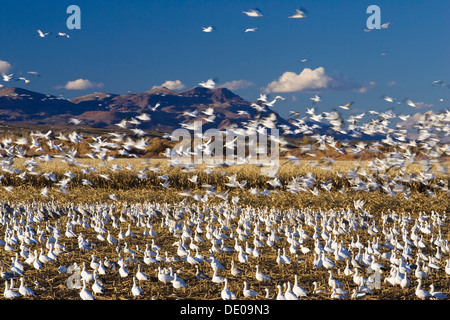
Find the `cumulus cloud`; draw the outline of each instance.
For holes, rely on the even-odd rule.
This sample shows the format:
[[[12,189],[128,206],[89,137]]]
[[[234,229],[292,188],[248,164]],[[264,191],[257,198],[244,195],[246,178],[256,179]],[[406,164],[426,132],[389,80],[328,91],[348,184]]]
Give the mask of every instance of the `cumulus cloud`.
[[[298,74],[288,71],[282,74],[279,79],[271,82],[265,89],[266,92],[291,92],[310,91],[339,90],[358,90],[362,87],[350,79],[341,75],[331,75],[326,73],[324,67],[319,67],[315,69],[305,68]]]
[[[308,68],[303,69],[301,73],[297,74],[294,72],[287,71],[280,76],[279,79],[268,84],[266,88],[266,92],[293,92],[313,90],[326,89],[332,80],[332,78],[325,74],[325,70],[323,67],[319,67],[313,70]]]
[[[82,90],[94,88],[101,88],[103,87],[103,83],[96,83],[86,79],[80,79],[82,78],[72,81],[68,81],[64,87],[65,89],[70,90]]]
[[[8,72],[11,68],[11,67],[10,63],[6,61],[0,60],[0,73],[4,73]]]
[[[163,84],[159,85],[168,88],[166,89],[173,90],[180,90],[185,88],[185,86],[180,80],[176,80],[172,81],[173,80],[168,80],[163,83]],[[158,86],[154,86],[154,88],[156,87],[160,87]]]
[[[226,88],[230,90],[234,90],[243,89],[252,86],[254,86],[254,83],[246,80],[232,80],[234,81],[230,81],[226,82],[222,85],[221,86]]]

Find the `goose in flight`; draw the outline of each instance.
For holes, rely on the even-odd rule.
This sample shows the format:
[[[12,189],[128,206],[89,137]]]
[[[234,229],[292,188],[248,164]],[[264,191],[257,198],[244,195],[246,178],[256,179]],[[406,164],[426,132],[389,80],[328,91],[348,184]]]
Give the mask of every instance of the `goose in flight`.
[[[209,33],[213,31],[214,29],[215,31],[215,27],[213,26],[210,26],[206,27],[202,27],[202,31],[205,32]]]
[[[299,19],[308,17],[307,16],[306,14],[307,12],[308,11],[303,8],[299,8],[301,9],[296,9],[296,11],[293,15],[288,17],[289,18],[295,18]]]
[[[404,103],[412,107],[416,108],[418,106],[410,99],[406,98],[404,101]]]
[[[347,110],[349,110],[349,107],[355,102],[350,102],[348,103],[343,105],[339,105],[340,108]]]
[[[34,71],[30,71],[26,73],[33,76],[41,77],[41,76],[38,72]]]
[[[320,97],[316,94],[314,97],[310,98],[313,102],[313,104],[314,104],[318,103],[322,101]]]
[[[25,78],[26,77],[20,77],[16,79],[16,81],[20,81],[21,80],[25,82],[25,84],[31,83],[30,82],[30,80]]]
[[[67,34],[62,32],[58,32],[56,36],[57,37],[65,37],[69,38],[71,37]]]
[[[395,102],[396,100],[396,98],[388,97],[390,96],[383,95],[381,98],[386,101],[389,102]]]
[[[75,118],[71,118],[69,121],[69,123],[71,123],[75,125],[77,125],[81,123],[82,121],[82,120]]]
[[[276,101],[280,99],[281,100],[286,101],[286,98],[285,98],[281,96],[276,96],[273,100],[269,102],[265,102],[265,105],[269,107],[273,107]]]
[[[263,17],[263,16],[260,10],[258,9],[251,9],[249,11],[245,11],[241,12],[243,13],[250,17]]]
[[[260,92],[260,95],[258,99],[256,100],[258,101],[267,102],[267,95],[265,94],[261,94]]]
[[[149,115],[145,113],[143,113],[135,117],[139,120],[144,121],[150,121],[151,119]]]
[[[36,30],[41,38],[43,38],[50,34],[51,34],[51,32],[47,32],[45,33],[40,30],[41,29],[36,29]]]
[[[10,74],[8,75],[4,73],[1,73],[2,77],[3,77],[3,81],[7,82],[11,80],[13,75],[15,74]]]
[[[239,115],[250,115],[248,111],[242,110],[238,110],[237,113]]]
[[[202,111],[202,113],[208,116],[212,116],[214,113],[214,109],[212,107],[208,107],[206,110]]]
[[[249,32],[254,32],[259,28],[247,28],[247,30],[246,28],[244,32],[246,33]]]

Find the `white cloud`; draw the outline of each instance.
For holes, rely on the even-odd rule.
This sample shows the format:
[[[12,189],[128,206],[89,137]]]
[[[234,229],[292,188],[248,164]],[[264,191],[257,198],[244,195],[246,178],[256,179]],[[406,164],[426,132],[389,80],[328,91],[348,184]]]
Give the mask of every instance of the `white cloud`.
[[[159,85],[168,88],[166,89],[173,90],[180,90],[186,87],[185,86],[180,80],[171,81],[173,80],[167,80],[163,84]],[[160,87],[158,86],[154,86],[154,88],[156,87]]]
[[[70,90],[83,90],[93,88],[101,88],[103,87],[103,83],[96,83],[86,79],[80,79],[82,78],[72,81],[68,81],[64,87],[65,89]]]
[[[282,74],[279,79],[271,82],[265,89],[266,92],[292,92],[309,91],[338,90],[358,90],[362,87],[353,81],[341,75],[328,75],[323,67],[319,67],[313,70],[309,68],[305,68],[298,74],[288,71]]]
[[[234,90],[243,89],[254,85],[254,83],[246,80],[232,80],[234,81],[229,81],[224,83],[221,87],[224,87],[230,90]]]
[[[309,68],[303,69],[301,73],[297,74],[294,72],[287,71],[280,76],[278,80],[271,82],[266,88],[266,92],[294,92],[312,90],[322,89],[326,89],[332,80],[332,78],[326,75],[324,67],[319,67],[313,70]]]
[[[374,81],[370,81],[368,85],[359,87],[357,90],[357,91],[361,93],[365,93],[371,88],[377,85],[376,84]]]
[[[8,72],[11,68],[11,67],[10,63],[6,61],[0,60],[0,73],[4,73]]]

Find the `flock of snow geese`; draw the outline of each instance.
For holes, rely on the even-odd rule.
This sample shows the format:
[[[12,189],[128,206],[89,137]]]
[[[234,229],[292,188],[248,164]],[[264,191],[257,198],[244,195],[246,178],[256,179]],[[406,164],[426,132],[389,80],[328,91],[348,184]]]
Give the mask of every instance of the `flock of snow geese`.
[[[303,19],[307,17],[307,10],[304,8],[298,8],[300,9],[296,9],[295,13],[288,17],[288,18],[293,19]],[[251,9],[247,11],[243,11],[242,13],[249,17],[254,18],[259,18],[263,17],[263,15],[260,9],[256,8],[255,9]],[[215,26],[209,26],[207,27],[202,27],[202,31],[208,33],[212,32],[216,30]],[[250,27],[252,28],[245,28],[244,33],[250,32],[254,32],[259,28],[255,27]]]
[[[19,138],[4,137],[0,143],[1,184],[5,191],[14,193],[14,185],[4,185],[5,175],[13,175],[25,181],[31,176],[40,175],[53,183],[54,188],[44,187],[34,202],[0,202],[0,236],[1,278],[4,285],[3,298],[10,299],[39,296],[45,289],[34,275],[36,271],[44,273],[52,268],[66,277],[66,290],[76,290],[82,300],[91,300],[111,294],[111,282],[103,279],[131,279],[132,286],[127,297],[150,298],[148,282],[163,283],[166,291],[185,297],[200,284],[209,287],[220,284],[221,290],[212,291],[217,299],[262,299],[295,300],[314,298],[341,299],[361,299],[375,297],[388,288],[400,289],[404,296],[413,293],[417,299],[447,299],[450,270],[449,226],[446,212],[423,212],[415,216],[405,212],[367,212],[363,200],[355,200],[353,208],[337,208],[333,210],[258,208],[247,206],[237,197],[228,197],[228,191],[216,192],[217,186],[203,185],[205,193],[196,192],[200,188],[178,192],[186,198],[178,203],[122,203],[115,194],[109,194],[109,202],[60,205],[49,199],[52,191],[68,194],[74,185],[75,174],[69,171],[58,177],[54,172],[40,172],[40,164],[58,160],[80,168],[83,175],[97,175],[97,168],[79,162],[80,156],[96,159],[113,173],[123,170],[135,172],[131,164],[123,168],[114,163],[116,154],[125,158],[139,158],[139,153],[149,147],[149,139],[139,125],[151,120],[151,112],[159,106],[149,107],[149,112],[118,122],[117,126],[130,133],[111,132],[103,136],[85,136],[75,129],[71,132],[34,132]],[[338,111],[316,112],[317,105],[323,101],[318,94],[311,98],[313,104],[302,118],[298,111],[291,111],[290,125],[280,125],[270,109],[285,98],[278,96],[271,100],[262,93],[252,106],[256,115],[238,127],[226,128],[237,136],[272,129],[282,129],[281,137],[271,136],[285,152],[294,147],[285,138],[290,135],[305,135],[313,141],[299,147],[302,154],[314,158],[317,151],[331,150],[337,153],[358,155],[367,152],[374,154],[366,170],[359,166],[345,173],[335,172],[351,186],[337,190],[342,193],[380,191],[389,196],[411,197],[410,184],[419,184],[430,198],[442,193],[448,195],[448,169],[441,159],[449,156],[450,112],[428,113],[415,119],[410,115],[397,115],[391,110],[383,112],[369,111],[344,119]],[[254,195],[267,196],[274,192],[310,193],[318,197],[337,188],[332,181],[319,181],[312,172],[294,177],[283,185],[275,171],[268,171],[266,189],[246,188],[247,181],[239,181],[236,174],[227,176],[226,190],[236,188]],[[137,178],[145,180],[149,171],[158,173],[161,188],[171,188],[170,174],[157,167],[146,167],[136,173]],[[188,180],[195,186],[198,182],[195,165],[179,163],[168,148],[165,153],[171,165],[193,174]],[[203,111],[187,110],[185,116],[214,123],[214,108]],[[180,152],[192,155],[198,152],[209,153],[211,140],[205,138],[202,144]],[[336,139],[336,133],[357,139],[366,136],[383,135],[381,140],[354,142]],[[334,161],[331,157],[310,162],[329,172]],[[321,275],[312,282],[294,271],[293,266]],[[90,152],[79,156],[76,146],[82,143],[89,144]],[[417,175],[406,170],[413,163],[422,164],[422,170]],[[288,18],[306,19],[307,11],[301,8]],[[263,17],[259,9],[242,12],[250,17]],[[213,79],[198,84],[211,90],[217,86]],[[14,167],[17,158],[25,158],[25,170]],[[209,173],[233,163],[220,166],[207,166],[204,172]],[[335,134],[317,134],[326,124]],[[286,155],[286,162],[299,163],[300,157]],[[403,103],[394,97],[382,96],[387,103]],[[76,128],[83,121],[72,117],[69,122]],[[415,109],[416,104],[408,98],[402,102]],[[50,33],[37,29],[39,37],[46,38]],[[348,111],[353,101],[337,106]],[[81,185],[96,187],[86,177]],[[3,81],[10,81],[14,76],[2,73]],[[224,200],[218,204],[208,201],[214,197]],[[434,81],[432,85],[449,86],[442,81]],[[203,32],[212,32],[215,27],[203,27]],[[238,110],[238,115],[249,114],[247,110]],[[244,32],[254,32],[258,28],[247,28]],[[64,33],[57,33],[56,37],[70,37]],[[16,78],[29,84],[29,78]],[[106,181],[109,174],[98,174]],[[399,172],[393,177],[388,175],[394,170]],[[226,148],[234,148],[236,139]],[[32,76],[41,76],[35,72],[27,72]],[[193,129],[182,122],[181,127]],[[192,276],[186,270],[195,270]]]
[[[220,298],[227,300],[249,298],[288,300],[316,297],[335,299],[362,299],[370,296],[375,297],[386,287],[398,287],[406,293],[414,288],[418,299],[447,299],[447,294],[434,289],[448,290],[440,284],[450,276],[450,248],[448,238],[448,218],[445,212],[423,212],[418,216],[390,211],[375,213],[366,211],[362,200],[354,200],[354,208],[329,210],[257,208],[247,206],[237,197],[228,198],[228,192],[215,192],[216,186],[208,185],[203,196],[190,189],[178,193],[186,197],[179,203],[149,203],[131,204],[121,203],[114,193],[106,203],[79,204],[69,203],[64,206],[49,201],[50,187],[43,188],[37,200],[31,203],[2,203],[0,207],[1,241],[1,274],[4,284],[4,299],[10,299],[38,295],[41,289],[39,280],[29,284],[27,273],[57,268],[59,273],[67,276],[67,290],[79,290],[79,298],[88,300],[107,295],[110,283],[103,281],[103,277],[132,278],[131,297],[147,297],[143,283],[153,277],[177,293],[193,290],[197,284],[221,284]],[[408,137],[401,122],[393,129],[388,126],[396,115],[392,112],[369,112],[377,117],[363,124],[364,114],[345,120],[336,112],[315,113],[313,106],[303,119],[296,113],[290,129],[282,125],[283,135],[277,140],[287,151],[289,147],[283,136],[293,132],[310,136],[316,142],[303,146],[303,153],[313,157],[316,150],[331,149],[338,153],[358,154],[369,151],[379,156],[369,162],[368,171],[358,168],[339,174],[350,183],[350,188],[339,192],[382,191],[391,196],[402,195],[409,200],[411,194],[408,185],[414,182],[424,186],[428,196],[433,197],[438,192],[448,194],[448,171],[440,158],[450,155],[449,143],[441,143],[449,134],[450,111],[426,115],[414,124],[418,133],[415,138]],[[67,148],[67,143],[74,145],[87,142],[92,152],[82,155],[97,159],[113,173],[122,170],[134,171],[131,164],[123,168],[114,163],[113,151],[124,157],[139,157],[135,150],[145,150],[149,143],[144,130],[137,130],[142,122],[152,120],[147,113],[120,122],[121,129],[130,129],[130,135],[123,133],[109,133],[107,137],[85,137],[75,130],[71,133],[33,132],[22,138],[4,138],[1,142],[1,168],[4,174],[14,175],[25,181],[29,175],[41,175],[53,183],[58,192],[69,193],[75,173],[67,172],[60,178],[53,172],[40,172],[40,163],[59,160],[74,166],[80,166],[83,174],[94,175],[97,168],[79,163],[76,148]],[[275,173],[268,174],[267,189],[246,188],[246,181],[238,181],[236,174],[229,176],[225,187],[245,190],[253,194],[264,196],[273,192],[310,193],[320,196],[335,188],[332,181],[320,181],[310,172],[302,176],[295,176],[284,185]],[[381,141],[352,143],[338,140],[331,135],[318,135],[313,132],[327,119],[335,131],[359,137],[363,134],[385,134]],[[276,119],[270,113],[267,117],[257,116],[243,124],[246,131],[277,128]],[[292,273],[292,266],[302,266],[311,273],[327,271],[328,275],[311,283]],[[156,166],[137,171],[138,179],[146,179],[148,170],[158,173],[162,189],[170,187],[170,175]],[[283,97],[269,101],[264,94],[252,106],[261,115]],[[191,174],[190,183],[198,184],[195,166],[179,163],[171,157],[170,163]],[[407,169],[420,154],[423,169],[417,174],[409,173]],[[213,116],[215,111],[211,108],[202,113],[191,112],[191,117]],[[14,164],[16,158],[25,158],[25,169],[19,171]],[[334,159],[321,159],[324,170],[329,170]],[[110,246],[114,256],[101,256],[104,246]],[[183,266],[196,268],[195,277],[189,277]],[[77,252],[90,257],[90,263],[77,258]],[[208,202],[213,197],[223,199],[218,205]],[[392,168],[400,172],[392,178],[387,175]],[[287,161],[298,162],[299,158],[287,155]],[[316,95],[312,98],[314,106],[322,100]],[[381,147],[387,146],[393,151],[381,153]],[[210,80],[199,85],[214,86],[214,81]],[[13,186],[2,185],[9,192],[14,192]],[[206,143],[198,147],[202,152],[208,147]],[[81,184],[94,186],[87,178]],[[133,241],[139,241],[135,248],[128,246]],[[81,124],[74,118],[71,122],[74,126]],[[204,169],[211,173],[214,166]],[[65,265],[58,263],[71,260]]]
[[[36,202],[25,204],[3,204],[1,208],[1,222],[4,236],[1,242],[2,257],[10,257],[10,263],[2,261],[1,274],[4,284],[4,299],[11,299],[37,296],[43,290],[39,280],[27,282],[33,269],[44,273],[51,268],[67,276],[66,289],[78,291],[80,299],[91,300],[111,294],[111,283],[104,278],[132,279],[132,286],[126,298],[151,298],[142,285],[152,281],[165,285],[160,290],[172,288],[174,297],[199,285],[209,286],[222,285],[218,299],[262,299],[295,300],[314,298],[343,299],[361,299],[373,297],[389,287],[396,287],[406,293],[413,292],[418,299],[447,299],[447,293],[438,290],[450,275],[450,266],[447,215],[433,212],[413,218],[407,213],[385,212],[378,224],[363,211],[346,209],[325,211],[306,209],[279,210],[235,206],[225,202],[214,206],[187,206],[185,202],[173,205],[165,203],[144,203],[133,205],[118,205],[111,203],[57,205]],[[309,268],[311,273],[320,272],[328,274],[311,283],[292,273],[290,266]],[[44,212],[58,213],[60,218],[52,221],[44,218]],[[274,278],[273,269],[278,269],[282,275],[281,281]],[[195,277],[184,270],[195,267]],[[127,246],[134,240],[146,245]],[[85,259],[79,258],[75,251],[83,252]],[[72,261],[65,266],[60,261]],[[430,289],[423,288],[426,281]]]

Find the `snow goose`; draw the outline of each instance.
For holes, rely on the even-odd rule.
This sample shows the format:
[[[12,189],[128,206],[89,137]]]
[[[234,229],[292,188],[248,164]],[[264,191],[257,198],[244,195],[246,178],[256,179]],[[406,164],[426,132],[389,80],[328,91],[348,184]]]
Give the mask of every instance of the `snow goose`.
[[[427,299],[431,297],[431,294],[427,291],[423,289],[422,288],[422,279],[418,279],[418,284],[416,288],[415,293],[418,298],[423,299],[421,300]]]
[[[137,297],[143,294],[143,292],[141,288],[136,284],[136,277],[133,277],[133,284],[131,292],[134,297]]]
[[[24,267],[22,263],[19,261],[19,257],[17,256],[20,255],[16,252],[13,264],[15,268],[16,268],[23,272],[24,271]]]
[[[349,266],[349,262],[350,264],[349,260],[346,260],[346,266],[344,270],[344,275],[348,276],[352,276],[354,272],[353,271]]]
[[[244,270],[236,266],[234,260],[232,260],[231,263],[231,268],[230,270],[232,275],[235,276],[240,276],[244,274],[245,272]]]
[[[39,29],[36,29],[37,32],[41,38],[44,38],[48,35],[52,33],[50,32],[45,32],[45,33]]]
[[[331,299],[346,299],[347,297],[348,296],[344,293],[339,292],[338,288],[334,287],[333,289],[332,287],[332,292],[330,296]]]
[[[94,254],[92,254],[92,258],[90,263],[90,267],[94,270],[97,270],[100,265],[100,264],[97,260]]]
[[[424,279],[428,277],[429,276],[428,272],[425,271],[422,267],[422,263],[421,261],[417,261],[417,266],[415,271],[414,272],[414,276],[418,279]]]
[[[324,251],[322,251],[321,255],[322,265],[327,269],[331,269],[337,266],[335,264],[329,257],[326,256]]]
[[[92,274],[86,270],[85,262],[83,262],[83,266],[82,270],[80,274],[83,280],[84,280],[88,283],[92,281],[93,281],[94,278]]]
[[[292,263],[290,258],[289,257],[286,253],[286,251],[284,247],[283,250],[283,255],[282,253],[281,257],[284,261],[285,264],[290,264]]]
[[[232,292],[229,290],[228,285],[228,279],[225,278],[224,283],[224,287],[221,292],[221,298],[224,300],[232,300],[236,298],[236,295]]]
[[[165,283],[166,284],[172,281],[173,280],[173,276],[163,271],[159,265],[158,268],[158,280]]]
[[[252,298],[258,296],[259,294],[258,292],[248,288],[248,285],[246,281],[244,281],[243,295],[248,298]]]
[[[440,300],[444,300],[448,299],[447,295],[445,293],[441,292],[436,292],[435,289],[434,284],[430,284],[430,290],[431,298],[433,299]]]
[[[255,277],[258,281],[262,282],[271,281],[272,279],[272,278],[262,273],[259,269],[259,265],[256,265],[256,270]]]
[[[46,255],[44,254],[43,249],[44,248],[40,248],[40,253],[38,259],[41,263],[45,264],[50,262],[53,261],[53,260]]]
[[[199,270],[199,269],[198,265],[195,265],[196,269],[196,278],[199,280],[211,280],[211,278],[207,275]]]
[[[241,12],[243,13],[250,17],[261,17],[263,16],[260,10],[258,9],[251,9],[249,11],[245,11]]]
[[[87,290],[86,286],[86,282],[83,278],[83,286],[79,294],[82,300],[95,300],[95,299],[91,292]]]
[[[128,276],[129,274],[128,270],[125,268],[124,264],[122,264],[119,269],[119,273],[122,278],[124,278]]]
[[[286,300],[300,300],[297,296],[291,289],[291,285],[290,281],[288,281],[286,291],[285,289],[284,296]]]
[[[307,11],[303,8],[299,9],[296,9],[296,12],[292,15],[287,18],[289,18],[300,19],[305,18],[308,16],[306,15]],[[318,97],[317,95],[314,97]],[[319,97],[319,101],[321,101],[320,99]],[[302,61],[305,60],[304,58]],[[312,97],[311,99],[313,99]]]
[[[217,274],[217,270],[215,268],[214,271],[211,281],[215,283],[220,283],[224,282],[226,278],[223,277]]]
[[[406,272],[400,282],[400,285],[402,289],[404,289],[409,288],[411,283],[407,275],[407,274]]]
[[[446,260],[445,273],[448,275],[450,275],[450,258]]]
[[[137,279],[141,281],[145,281],[148,280],[148,276],[145,273],[141,271],[141,266],[142,265],[138,264],[138,269],[135,276],[136,276]]]
[[[174,288],[177,289],[188,288],[188,286],[183,279],[179,278],[177,275],[177,273],[174,273],[174,279],[171,281]]]
[[[11,257],[12,265],[11,263],[10,272],[15,276],[23,276],[23,266],[22,269],[20,267],[16,266],[15,262],[15,258],[13,257]]]
[[[276,259],[276,263],[279,265],[283,265],[287,263],[286,262],[282,256],[281,254],[281,250],[282,249],[278,248],[278,254]]]
[[[157,259],[151,256],[150,255],[150,254],[145,251],[144,253],[144,257],[143,259],[144,263],[148,265],[158,262]]]
[[[368,280],[367,279],[363,277],[364,276],[358,274],[359,270],[360,269],[354,268],[353,281],[355,284],[360,285],[362,284],[364,280]]]
[[[100,260],[99,262],[99,266],[96,271],[99,273],[97,274],[104,275],[106,274],[106,269],[104,265],[103,260]]]
[[[342,281],[341,283],[339,280],[333,278],[332,272],[333,271],[329,270],[329,274],[328,285],[333,288],[336,287],[343,287]]]
[[[313,293],[316,294],[326,293],[327,291],[323,289],[319,289],[319,286],[317,282],[315,281],[313,282],[314,290],[313,288]]]
[[[208,33],[213,31],[214,29],[215,31],[215,27],[213,26],[209,26],[207,27],[202,27],[202,31]]]
[[[20,279],[19,293],[23,296],[33,296],[35,295],[34,291],[26,286],[25,287],[24,279],[22,276]]]
[[[241,249],[238,254],[238,258],[239,262],[243,263],[247,263],[248,261],[248,255],[244,253],[243,249]]]
[[[372,290],[367,286],[366,287],[366,282],[367,281],[363,280],[361,285],[359,286],[358,291],[359,292],[364,292],[366,294],[372,295],[374,294]]]
[[[299,287],[298,281],[298,277],[299,276],[295,275],[295,280],[294,285],[292,289],[292,290],[296,296],[300,298],[301,297],[308,297],[308,295],[305,289],[300,286]]]
[[[92,290],[94,293],[95,294],[102,294],[104,293],[103,286],[101,284],[99,278],[98,280],[98,275],[97,271],[94,271],[94,283],[92,285]]]
[[[42,268],[42,264],[39,260],[38,258],[40,257],[38,255],[35,249],[35,253],[34,255],[32,264],[35,269],[37,270]]]
[[[364,292],[359,292],[355,289],[353,289],[352,292],[351,298],[354,299],[364,299],[366,297],[366,293]]]
[[[286,299],[282,291],[282,287],[281,285],[277,285],[278,292],[276,298],[276,300],[286,300]]]
[[[9,286],[8,281],[5,281],[4,297],[7,299],[13,299],[17,298],[21,296],[20,293],[17,292],[9,288]]]

